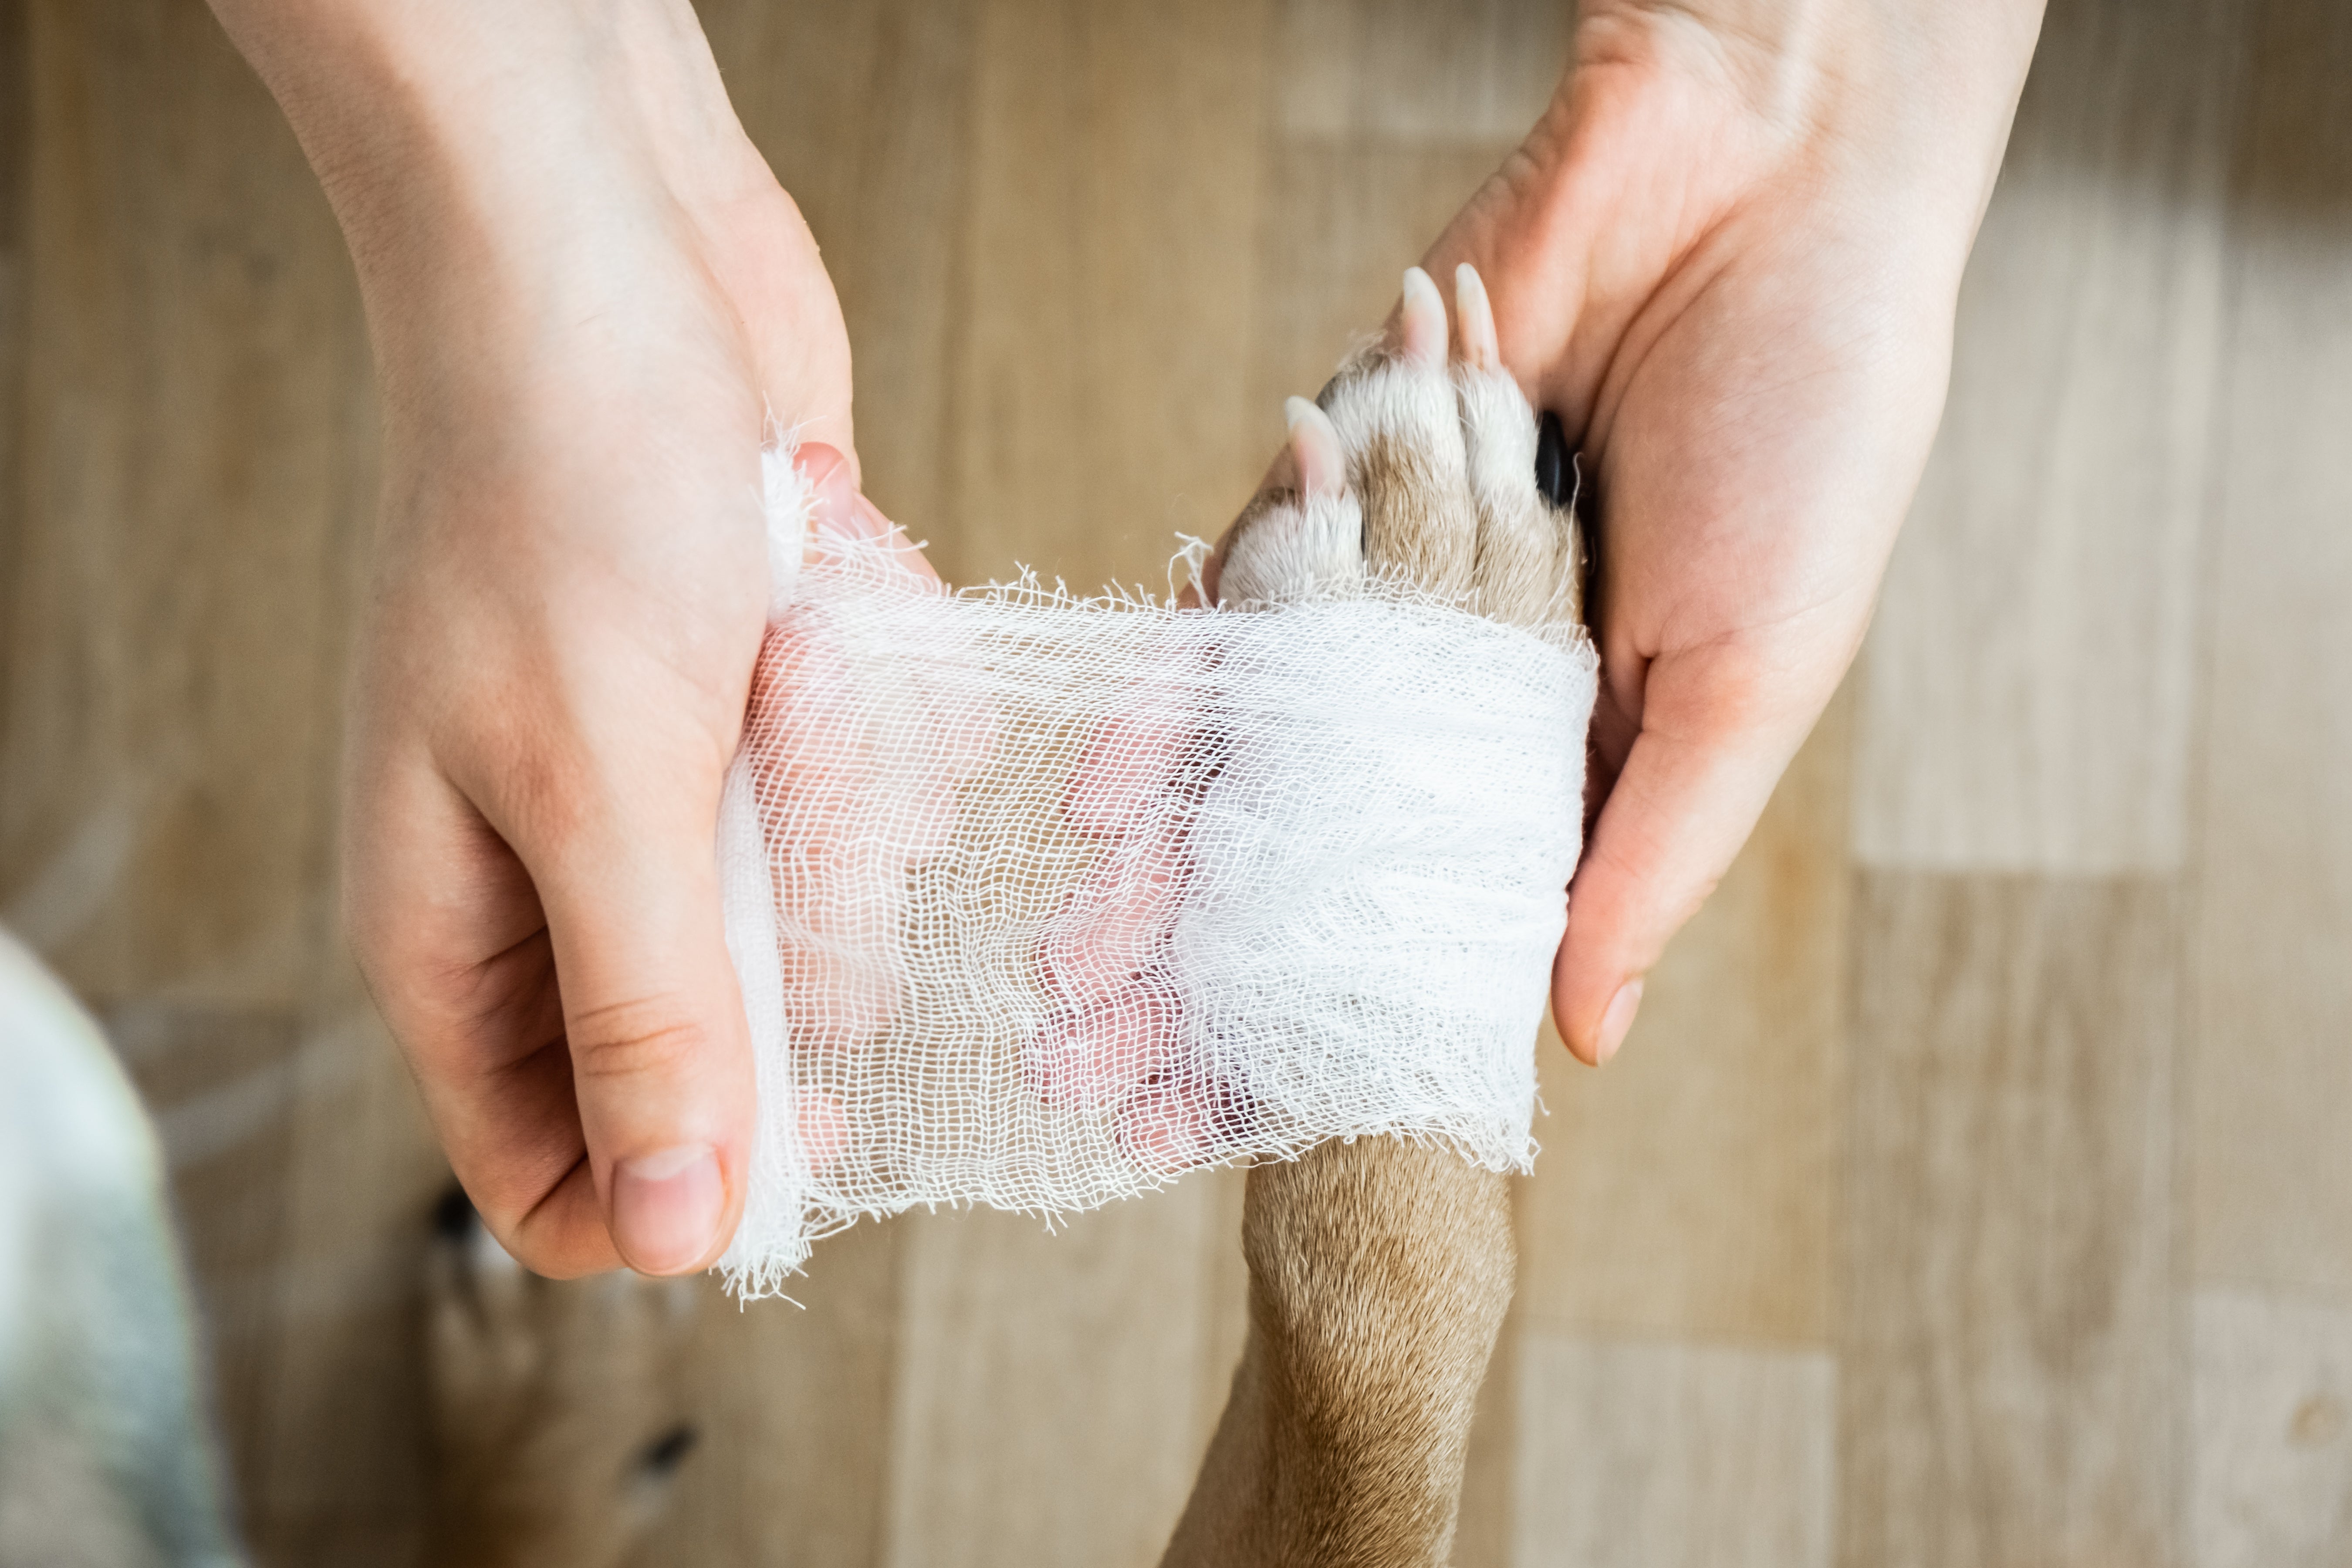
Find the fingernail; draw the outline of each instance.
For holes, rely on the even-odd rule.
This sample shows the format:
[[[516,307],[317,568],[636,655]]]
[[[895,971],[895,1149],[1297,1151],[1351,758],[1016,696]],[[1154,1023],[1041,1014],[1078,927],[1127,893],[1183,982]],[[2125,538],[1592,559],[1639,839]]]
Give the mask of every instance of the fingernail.
[[[864,532],[866,537],[878,542],[891,540],[897,531],[894,524],[868,500],[861,494],[856,499],[855,506],[856,524]]]
[[[644,1274],[674,1274],[696,1266],[709,1249],[721,1216],[724,1195],[716,1152],[707,1144],[688,1144],[620,1162],[614,1173],[613,1209],[614,1240],[627,1264]]]
[[[1295,431],[1302,421],[1310,418],[1318,411],[1317,405],[1310,400],[1301,396],[1292,395],[1286,399],[1284,408],[1286,428]]]
[[[795,455],[794,463],[801,470],[806,481],[813,489],[821,488],[835,470],[846,466],[846,457],[837,449],[822,444],[813,444],[803,448]]]
[[[823,498],[814,512],[817,530],[835,539],[845,542],[874,542],[887,538],[892,530],[889,524],[863,495],[854,495],[842,499]]]
[[[1623,984],[1616,993],[1603,1016],[1596,1046],[1598,1062],[1604,1065],[1617,1053],[1632,1026],[1639,1007],[1643,989],[1643,979],[1637,977]]]

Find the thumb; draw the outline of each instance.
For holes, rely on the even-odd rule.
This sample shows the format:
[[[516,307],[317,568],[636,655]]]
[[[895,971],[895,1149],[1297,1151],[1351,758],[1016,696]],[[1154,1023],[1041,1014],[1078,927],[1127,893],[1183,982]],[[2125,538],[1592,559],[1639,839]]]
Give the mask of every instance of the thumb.
[[[1808,726],[1780,723],[1730,731],[1705,725],[1685,731],[1654,726],[1663,666],[1652,666],[1649,711],[1595,820],[1571,889],[1565,937],[1555,962],[1551,995],[1555,1021],[1570,1051],[1591,1065],[1605,1063],[1622,1044],[1640,1005],[1645,978],[1669,940],[1711,894],[1751,832]]]
[[[853,460],[838,449],[824,443],[809,442],[799,447],[793,459],[809,486],[813,503],[811,521],[814,530],[843,539],[888,545],[893,562],[899,569],[931,584],[939,581],[936,572],[919,548],[858,489],[858,475]]]
[[[740,1215],[756,1093],[752,1054],[738,983],[726,950],[715,854],[716,789],[707,814],[661,824],[648,813],[614,813],[610,821],[568,833],[555,864],[532,867],[548,921],[587,1161],[534,1215],[561,1229],[601,1218],[624,1262],[646,1274],[667,1275],[708,1268],[724,1249]]]

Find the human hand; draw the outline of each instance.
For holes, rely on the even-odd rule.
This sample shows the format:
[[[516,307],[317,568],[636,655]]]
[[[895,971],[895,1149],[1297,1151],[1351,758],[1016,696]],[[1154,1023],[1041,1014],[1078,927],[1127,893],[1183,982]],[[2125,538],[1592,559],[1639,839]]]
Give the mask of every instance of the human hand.
[[[539,1272],[570,1276],[625,1263],[657,1274],[708,1266],[739,1217],[753,1106],[752,1060],[719,914],[713,837],[722,782],[740,734],[770,597],[757,453],[771,422],[800,430],[823,524],[866,533],[886,526],[856,493],[846,340],[836,303],[803,220],[736,123],[690,8],[679,0],[619,0],[600,8],[528,0],[489,7],[446,0],[394,7],[220,0],[222,17],[285,105],[345,225],[368,307],[383,399],[385,473],[374,582],[354,680],[346,795],[346,910],[355,953],[416,1078],[450,1160],[498,1240]]]
[[[1571,68],[1544,121],[1431,248],[1423,264],[1441,279],[1469,261],[1487,280],[1507,366],[1581,451],[1599,498],[1593,623],[1603,659],[1590,795],[1598,803],[1554,971],[1552,1007],[1563,1038],[1588,1063],[1613,1054],[1638,1007],[1643,976],[1723,875],[1856,651],[1941,413],[1958,278],[1991,186],[2039,23],[2040,0],[1963,6],[1732,0],[1661,8],[1627,0],[1587,0]]]

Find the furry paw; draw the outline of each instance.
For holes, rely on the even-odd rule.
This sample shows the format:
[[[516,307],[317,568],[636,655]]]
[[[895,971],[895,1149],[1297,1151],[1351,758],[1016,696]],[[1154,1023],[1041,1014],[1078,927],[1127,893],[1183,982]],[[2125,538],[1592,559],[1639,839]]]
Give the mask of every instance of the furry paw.
[[[1539,420],[1501,364],[1491,306],[1476,272],[1466,265],[1458,270],[1453,331],[1435,285],[1417,268],[1408,271],[1397,331],[1351,357],[1314,402],[1290,400],[1290,446],[1272,481],[1235,523],[1213,589],[1225,608],[1248,608],[1323,595],[1372,574],[1405,581],[1505,622],[1536,624],[1580,618],[1582,559],[1574,517],[1573,474],[1556,420]]]
[[[463,1191],[453,1187],[436,1208],[427,1278],[427,1347],[435,1447],[435,1516],[428,1562],[478,1568],[608,1568],[622,1562],[658,1521],[668,1503],[677,1472],[697,1441],[698,1430],[677,1400],[677,1373],[695,1308],[695,1283],[615,1273],[572,1281],[546,1280],[525,1272],[484,1228]]]

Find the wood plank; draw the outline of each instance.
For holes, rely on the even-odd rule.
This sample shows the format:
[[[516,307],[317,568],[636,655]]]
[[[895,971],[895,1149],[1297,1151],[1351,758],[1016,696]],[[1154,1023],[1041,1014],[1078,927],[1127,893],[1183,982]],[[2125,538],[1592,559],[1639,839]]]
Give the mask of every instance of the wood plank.
[[[1521,1343],[1518,1506],[1514,1564],[1528,1568],[1822,1568],[1829,1561],[1833,1489],[1834,1375],[1827,1352],[1582,1336],[1536,1329]]]
[[[2194,1296],[2191,1537],[2198,1568],[2338,1568],[2352,1558],[2352,1309],[2237,1289],[2207,1287]]]
[[[1339,142],[1359,152],[1373,142],[1423,148],[1517,143],[1542,114],[1568,61],[1572,5],[1560,0],[1465,0],[1441,8],[1402,0],[1282,0],[1272,53],[1283,70],[1273,122],[1285,140]]]
[[[145,0],[98,8],[34,0],[24,531],[11,581],[8,729],[0,742],[0,888],[22,888],[81,825],[123,798],[135,800],[130,845],[114,880],[69,929],[48,931],[47,956],[84,995],[107,1004],[170,985],[184,997],[236,1009],[299,1006],[320,948],[310,917],[332,833],[333,752],[348,632],[332,591],[364,544],[374,489],[373,390],[355,288],[332,217],[279,114],[196,0]]]
[[[340,235],[279,114],[195,0],[91,7],[32,4],[26,373],[15,567],[8,576],[5,732],[0,735],[0,880],[10,911],[112,1017],[164,1125],[205,1302],[247,1529],[263,1561],[385,1561],[418,1498],[413,1264],[425,1191],[441,1180],[404,1075],[376,1033],[346,1027],[359,990],[331,916],[338,711],[375,481],[373,406],[364,332]],[[369,1072],[387,1094],[353,1098]]]
[[[856,440],[868,495],[917,537],[949,544],[961,526],[952,480],[951,400],[970,188],[972,62],[978,6],[971,0],[831,0],[784,6],[767,0],[705,0],[699,10],[740,121],[807,217],[843,307],[855,358]]]
[[[887,1562],[893,1568],[986,1568],[1013,1562],[1042,1568],[1145,1568],[1157,1561],[1181,1509],[1205,1444],[1192,1402],[1212,1313],[1209,1259],[1234,1241],[1211,1227],[1230,1218],[1215,1184],[1189,1179],[1171,1190],[1079,1216],[1053,1235],[1035,1217],[986,1211],[907,1215],[899,1361],[894,1413]]]
[[[1838,1563],[1856,1568],[2045,1568],[2128,1563],[2154,1568],[2173,1560],[2176,1390],[2170,1268],[2176,896],[2164,881],[1869,873],[1856,891],[1852,1079],[1840,1299]]]
[[[1313,395],[1360,337],[1379,328],[1399,298],[1402,271],[1416,261],[1513,144],[1496,142],[1438,151],[1280,142],[1269,153],[1249,395],[1244,410],[1255,458],[1249,466],[1251,487],[1284,438],[1281,403],[1287,395]]]
[[[15,580],[23,510],[19,467],[25,384],[25,261],[30,133],[29,38],[25,0],[0,0],[0,584]],[[8,697],[14,688],[7,676],[8,660],[17,640],[13,629],[16,608],[8,595],[0,593],[0,735],[5,732]]]
[[[976,42],[972,167],[955,398],[954,532],[929,524],[940,570],[953,581],[984,580],[1024,560],[1084,591],[1112,579],[1161,589],[1178,531],[1213,536],[1248,498],[1266,454],[1242,411],[1251,350],[1253,263],[1260,209],[1260,150],[1267,89],[1264,0],[1224,0],[1183,6],[1047,0],[994,0],[983,7]]]
[[[740,1308],[709,1283],[690,1352],[688,1398],[705,1438],[684,1473],[669,1520],[637,1555],[644,1566],[824,1564],[827,1568],[865,1568],[880,1563],[890,1451],[891,1379],[896,1351],[901,1236],[897,1227],[866,1225],[819,1244],[790,1301],[765,1300]]]
[[[1858,854],[1883,868],[2109,873],[2178,868],[2183,853],[2200,519],[2213,468],[2210,435],[2223,321],[2223,206],[2231,138],[2239,0],[2063,0],[2052,6],[2003,171],[1961,291],[1951,390],[1942,431],[1890,572],[1866,661],[1854,829]]]
[[[1547,1116],[1537,1124],[1544,1147],[1523,1206],[1521,1312],[1543,1328],[1682,1335],[1794,1346],[1827,1345],[1831,1331],[1838,1139],[1843,1109],[1843,1013],[1850,924],[1846,839],[1853,705],[1850,680],[1784,776],[1752,838],[1706,908],[1677,938],[1648,981],[1643,1010],[1621,1056],[1598,1074],[1575,1063],[1549,1034],[1538,1056]]]
[[[308,1025],[279,1068],[280,1083],[246,1081],[237,1097],[184,1104],[162,1121],[174,1155],[202,1137],[260,1136],[260,1090],[284,1094],[281,1163],[272,1181],[254,1179],[247,1198],[274,1197],[280,1214],[272,1254],[247,1270],[213,1272],[207,1282],[213,1300],[242,1303],[254,1337],[243,1343],[226,1338],[232,1319],[215,1325],[224,1356],[266,1357],[271,1367],[267,1400],[247,1439],[259,1462],[248,1489],[248,1531],[266,1563],[400,1565],[411,1560],[426,1494],[421,1284],[432,1206],[451,1181],[406,1069],[373,1007],[362,1001]]]
[[[2352,110],[2343,88],[2352,66],[2352,16],[2326,0],[2275,0],[2266,7],[2250,62],[2246,133],[2237,195],[2234,325],[2209,628],[2210,682],[2203,720],[2192,964],[2195,1014],[2191,1114],[2194,1270],[2200,1279],[2273,1287],[2352,1306],[2352,731],[2344,721],[2346,690],[2352,689],[2351,470],[2345,433],[2352,428]]]
[[[215,1392],[229,1419],[226,1458],[252,1514],[269,1478],[268,1415],[281,1324],[269,1284],[277,1276],[287,1194],[283,1182],[290,1128],[286,1115],[299,1045],[297,1020],[285,1014],[226,1012],[150,1004],[118,1009],[103,1021],[162,1133],[190,1268],[210,1340]]]

